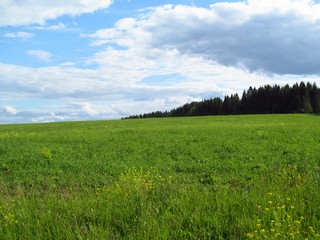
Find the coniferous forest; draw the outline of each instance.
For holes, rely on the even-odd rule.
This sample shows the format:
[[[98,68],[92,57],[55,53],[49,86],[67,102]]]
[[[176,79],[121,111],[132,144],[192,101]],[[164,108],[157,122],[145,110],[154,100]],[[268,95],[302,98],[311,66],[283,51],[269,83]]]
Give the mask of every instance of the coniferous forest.
[[[159,111],[143,114],[130,116],[126,119],[141,118],[170,117],[191,116],[223,115],[238,114],[261,114],[284,113],[320,113],[320,91],[315,82],[314,84],[301,82],[290,86],[288,84],[282,87],[275,85],[274,86],[266,85],[262,87],[256,88],[249,87],[248,90],[243,91],[241,99],[238,94],[231,94],[230,96],[226,96],[222,99],[218,97],[212,98],[198,102],[192,102],[171,110],[172,111]]]

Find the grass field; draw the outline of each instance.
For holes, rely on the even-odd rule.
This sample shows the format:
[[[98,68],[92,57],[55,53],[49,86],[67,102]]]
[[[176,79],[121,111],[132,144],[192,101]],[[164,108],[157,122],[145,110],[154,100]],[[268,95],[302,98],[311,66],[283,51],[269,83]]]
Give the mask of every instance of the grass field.
[[[80,122],[21,125],[0,125],[0,239],[186,239],[319,239],[320,225],[320,117],[311,115],[245,115],[239,116],[227,116]]]

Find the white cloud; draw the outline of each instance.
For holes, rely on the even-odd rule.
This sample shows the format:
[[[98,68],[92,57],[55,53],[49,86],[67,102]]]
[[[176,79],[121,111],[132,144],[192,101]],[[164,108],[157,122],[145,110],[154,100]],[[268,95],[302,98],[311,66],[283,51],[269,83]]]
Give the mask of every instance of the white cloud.
[[[245,2],[221,3],[212,4],[210,9],[177,5],[167,5],[153,9],[136,19],[122,19],[112,28],[99,30],[95,33],[85,36],[94,38],[92,45],[115,44],[139,51],[148,52],[157,49],[161,51],[178,51],[181,55],[197,56],[214,61],[221,65],[242,68],[252,71],[276,74],[320,74],[318,63],[320,59],[320,46],[318,42],[320,38],[320,5],[312,1],[302,0],[280,0],[276,1],[262,0],[250,0]]]
[[[109,7],[113,0],[67,0],[69,1],[61,0],[26,0],[22,1],[18,0],[6,0],[4,1],[0,1],[0,26],[14,26],[36,24],[43,24],[49,19],[54,19],[60,16],[67,15],[75,16],[84,13],[91,13],[97,10]]]
[[[105,119],[117,119],[123,116],[121,112],[121,107],[117,106],[117,110],[115,111],[116,106],[112,105],[106,106],[106,104],[96,103],[94,104],[90,102],[83,102],[74,102],[62,104],[54,106],[55,110],[50,112],[51,109],[47,111],[34,111],[33,113],[25,112],[25,117],[31,117],[31,122],[47,122],[64,121],[85,120],[90,119],[94,120]]]
[[[21,32],[11,32],[5,33],[4,32],[3,37],[8,38],[24,39],[32,38],[34,35],[34,34],[29,32],[25,32],[19,31]]]
[[[73,103],[69,105],[70,107],[70,108],[74,109],[78,109],[85,114],[90,116],[94,116],[99,114],[99,111],[93,107],[91,103],[89,102],[76,102],[78,103]]]
[[[43,113],[39,116],[37,116],[31,119],[31,121],[36,123],[41,122],[51,122],[66,121],[66,118],[63,116],[57,115],[56,113],[52,112],[50,113]]]
[[[67,29],[67,27],[64,23],[60,22],[57,24],[51,25],[47,25],[37,26],[31,27],[31,29],[42,30],[53,30],[58,31]]]
[[[52,54],[49,52],[41,50],[28,50],[26,53],[31,56],[39,60],[39,61],[50,62],[52,57]]]
[[[15,115],[19,112],[18,111],[15,107],[9,106],[5,106],[4,108],[4,112],[11,115]]]

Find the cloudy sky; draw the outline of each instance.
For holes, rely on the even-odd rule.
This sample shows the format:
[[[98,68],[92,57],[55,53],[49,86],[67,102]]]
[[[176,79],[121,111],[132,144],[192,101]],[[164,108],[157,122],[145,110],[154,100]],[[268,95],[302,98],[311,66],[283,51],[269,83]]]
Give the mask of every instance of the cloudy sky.
[[[320,83],[320,1],[302,0],[218,0],[175,0],[171,1],[121,0],[0,0],[0,123],[22,123],[106,119],[118,119],[125,116],[160,110],[169,110],[188,102],[215,97],[222,97],[226,94],[239,93],[251,86],[258,87],[267,84],[293,84],[300,81]]]

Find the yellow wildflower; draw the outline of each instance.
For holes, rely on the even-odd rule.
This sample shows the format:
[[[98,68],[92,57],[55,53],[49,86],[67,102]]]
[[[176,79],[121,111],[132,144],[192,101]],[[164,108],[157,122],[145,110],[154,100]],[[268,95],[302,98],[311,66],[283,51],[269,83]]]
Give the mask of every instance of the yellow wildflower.
[[[246,236],[251,239],[252,238],[255,236],[251,233],[247,233]]]

